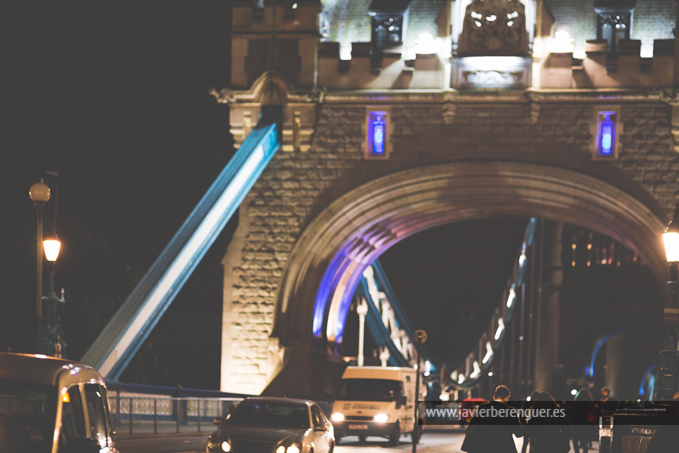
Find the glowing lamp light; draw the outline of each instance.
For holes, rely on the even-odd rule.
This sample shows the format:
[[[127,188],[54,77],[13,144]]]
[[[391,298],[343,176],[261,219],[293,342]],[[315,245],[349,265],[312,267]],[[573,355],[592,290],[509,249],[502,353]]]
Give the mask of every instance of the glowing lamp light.
[[[573,396],[577,395],[578,392],[577,389],[572,389],[571,391],[571,395]]]
[[[494,336],[495,340],[499,340],[500,337],[505,328],[503,320],[500,318],[498,321],[498,327]]]
[[[43,246],[45,254],[47,261],[53,262],[57,260],[59,253],[61,244],[59,240],[55,239],[48,239],[43,241]]]
[[[483,364],[485,364],[493,357],[494,353],[490,342],[487,342],[486,345],[486,353],[482,361]]]
[[[666,253],[667,261],[671,263],[679,262],[679,203],[675,209],[673,218],[662,235]]]
[[[506,304],[506,305],[509,309],[512,305],[516,297],[516,294],[514,288],[510,288],[509,295]]]
[[[428,55],[437,53],[437,43],[433,35],[429,33],[420,33],[416,42],[416,54],[421,54]]]
[[[481,370],[478,361],[474,361],[473,364],[473,371],[470,375],[470,378],[473,379],[479,376],[481,372]]]
[[[553,53],[574,53],[574,41],[569,35],[568,31],[564,30],[560,30],[555,33],[554,37],[551,42],[550,51]]]
[[[458,384],[462,384],[465,380],[465,376],[461,374],[460,374],[458,378]]]
[[[385,120],[386,116],[386,112],[370,112],[369,117],[369,129],[368,134],[369,146],[371,154],[376,155],[384,155],[386,147],[385,148],[386,136],[386,124]]]

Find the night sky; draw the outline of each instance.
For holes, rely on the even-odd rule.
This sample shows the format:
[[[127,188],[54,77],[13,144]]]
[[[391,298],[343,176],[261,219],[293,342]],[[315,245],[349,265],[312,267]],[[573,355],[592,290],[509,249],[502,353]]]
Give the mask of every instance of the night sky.
[[[56,286],[66,288],[67,305],[62,317],[66,325],[70,307],[77,307],[84,279],[91,286],[98,283],[104,293],[108,287],[124,298],[131,288],[128,280],[118,284],[114,277],[118,271],[137,279],[154,261],[234,152],[228,125],[228,108],[216,102],[208,90],[228,85],[230,5],[227,0],[196,3],[181,1],[65,2],[4,2],[0,8],[3,65],[1,141],[3,251],[0,350],[31,351],[35,306],[35,210],[27,191],[48,170],[59,172],[58,233],[64,244],[58,265]],[[221,260],[235,225],[234,217],[167,313],[198,310],[221,316]],[[88,346],[75,344],[73,332],[65,333],[75,358],[80,356]],[[52,230],[53,200],[46,207],[46,233]]]
[[[82,322],[82,317],[106,319],[110,314],[110,303],[123,300],[166,245],[234,152],[227,107],[217,103],[208,90],[228,86],[230,1],[133,1],[113,2],[4,2],[0,8],[0,26],[2,55],[1,144],[2,261],[0,305],[0,349],[31,353],[35,310],[35,210],[27,191],[47,170],[59,172],[57,233],[64,242],[56,273],[56,288],[65,287],[67,301],[62,317],[72,358],[79,358],[88,347],[84,340],[92,327]],[[382,260],[406,309],[420,305],[423,298],[432,303],[413,320],[417,328],[439,313],[454,317],[455,296],[476,297],[473,289],[458,287],[465,281],[481,288],[487,285],[490,273],[477,247],[489,235],[503,242],[493,231],[508,231],[513,223],[476,223],[440,228],[435,233],[415,236],[387,252]],[[204,313],[206,325],[218,330],[221,316],[222,268],[220,263],[236,224],[235,216],[191,277],[157,328],[169,332],[165,319],[180,318],[185,313]],[[218,387],[218,356],[197,377],[181,375],[170,367],[161,383],[210,388]],[[45,233],[53,230],[54,199],[47,205]],[[472,278],[461,273],[468,267],[476,270]],[[445,323],[430,328],[445,333]],[[150,340],[163,342],[158,333]],[[445,352],[446,342],[438,347]]]

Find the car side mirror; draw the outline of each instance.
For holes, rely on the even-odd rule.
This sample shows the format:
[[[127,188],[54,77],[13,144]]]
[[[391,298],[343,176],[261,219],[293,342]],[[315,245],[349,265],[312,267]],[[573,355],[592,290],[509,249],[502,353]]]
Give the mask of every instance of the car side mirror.
[[[101,449],[101,446],[97,440],[89,438],[73,438],[68,441],[68,444],[65,450],[66,453],[100,453]]]
[[[223,424],[226,419],[223,417],[214,417],[213,420],[213,424],[218,425],[219,425]]]

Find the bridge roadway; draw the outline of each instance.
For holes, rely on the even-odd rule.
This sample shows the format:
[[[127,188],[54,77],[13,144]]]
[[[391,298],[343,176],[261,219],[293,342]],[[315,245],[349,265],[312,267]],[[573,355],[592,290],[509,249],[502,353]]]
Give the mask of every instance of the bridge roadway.
[[[174,436],[170,435],[149,437],[132,437],[121,435],[117,437],[117,443],[120,453],[191,453],[204,452],[208,434],[198,435],[188,435]],[[424,433],[416,451],[424,453],[459,453],[464,437],[464,431],[459,428],[444,431],[438,430]],[[356,437],[348,437],[342,440],[342,444],[335,448],[335,453],[383,453],[390,452],[407,453],[412,451],[412,445],[407,436],[403,436],[399,446],[389,447],[386,442],[376,438],[368,438],[367,442],[361,444]],[[517,451],[521,451],[522,439],[516,439]]]

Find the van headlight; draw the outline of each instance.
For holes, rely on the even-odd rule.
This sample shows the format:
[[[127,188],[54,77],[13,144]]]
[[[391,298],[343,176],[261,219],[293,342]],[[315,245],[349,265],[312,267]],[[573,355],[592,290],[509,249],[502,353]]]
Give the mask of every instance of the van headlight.
[[[386,414],[381,413],[374,416],[374,421],[378,423],[385,423],[388,421],[389,417],[387,414]]]
[[[337,422],[343,422],[345,419],[344,415],[342,413],[336,412],[332,414],[331,419],[332,421]]]

